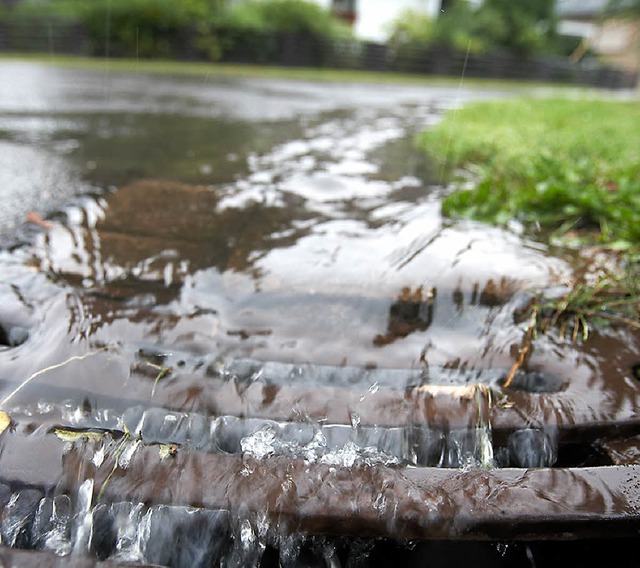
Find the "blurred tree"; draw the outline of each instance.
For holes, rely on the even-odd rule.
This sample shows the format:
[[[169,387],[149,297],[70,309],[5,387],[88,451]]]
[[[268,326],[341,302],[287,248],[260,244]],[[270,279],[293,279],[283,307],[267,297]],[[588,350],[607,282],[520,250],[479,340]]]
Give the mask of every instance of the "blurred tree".
[[[277,36],[283,32],[292,36],[300,35],[312,40],[337,39],[350,39],[354,35],[348,24],[333,15],[331,11],[323,8],[316,3],[306,0],[245,0],[242,2],[232,3],[224,13],[218,25],[217,31],[224,53],[242,52],[242,56],[260,62],[266,62],[279,51]],[[316,54],[319,58],[320,49],[316,49]]]
[[[389,34],[388,44],[397,47],[413,44],[427,44],[433,41],[434,37],[434,22],[430,16],[425,13],[410,9],[406,9],[391,23],[388,30]]]
[[[483,22],[500,21],[499,25],[494,24],[484,30],[494,45],[522,55],[528,55],[541,52],[552,52],[556,50],[557,35],[557,23],[555,13],[555,0],[520,0],[516,2],[512,0],[484,0],[483,4],[478,8],[478,15],[482,16]]]
[[[557,40],[555,9],[555,0],[485,0],[480,6],[474,6],[466,0],[448,0],[445,8],[436,20],[432,20],[425,14],[410,10],[403,12],[391,25],[389,40],[396,49],[411,46],[434,44],[449,46],[456,49],[480,52],[501,48],[523,55],[557,50]]]
[[[496,44],[496,38],[504,36],[505,32],[503,19],[493,11],[474,7],[466,0],[448,0],[446,10],[440,15],[434,28],[434,43],[472,52],[485,52],[491,50]]]
[[[93,0],[83,4],[77,12],[87,28],[91,40],[97,53],[109,46],[110,54],[119,56],[164,57],[175,56],[174,47],[183,33],[195,33],[201,48],[216,53],[217,43],[211,32],[212,23],[219,18],[223,5],[222,0],[182,0],[178,3],[174,0]],[[212,46],[204,45],[208,42],[212,42]]]
[[[226,12],[224,25],[246,30],[295,32],[308,33],[322,37],[348,36],[352,33],[349,26],[335,18],[331,12],[308,0],[247,0],[236,5],[231,5]]]

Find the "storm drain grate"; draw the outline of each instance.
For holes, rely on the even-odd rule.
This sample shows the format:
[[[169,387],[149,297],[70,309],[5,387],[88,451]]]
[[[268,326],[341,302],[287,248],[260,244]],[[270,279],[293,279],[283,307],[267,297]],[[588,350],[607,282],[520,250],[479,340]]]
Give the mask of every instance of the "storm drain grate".
[[[339,547],[334,539],[350,537],[352,546],[362,546],[361,556],[381,542],[495,542],[638,536],[640,525],[640,427],[633,415],[613,427],[598,416],[598,408],[575,409],[570,421],[552,423],[548,418],[565,396],[564,388],[500,389],[501,373],[486,373],[479,382],[456,386],[446,370],[429,378],[412,371],[383,371],[289,366],[242,361],[220,368],[208,368],[199,411],[187,412],[113,397],[110,406],[92,407],[89,395],[48,386],[48,405],[17,403],[10,413],[14,425],[2,433],[0,504],[3,508],[0,532],[4,546],[102,561],[177,566],[239,565],[257,565],[268,550],[277,551],[279,565],[299,566],[303,554],[319,555],[329,566]],[[521,384],[541,383],[540,377],[522,377]],[[344,373],[352,373],[360,379],[344,382]],[[218,412],[222,408],[240,409],[230,415]],[[363,372],[370,387],[361,389]]]

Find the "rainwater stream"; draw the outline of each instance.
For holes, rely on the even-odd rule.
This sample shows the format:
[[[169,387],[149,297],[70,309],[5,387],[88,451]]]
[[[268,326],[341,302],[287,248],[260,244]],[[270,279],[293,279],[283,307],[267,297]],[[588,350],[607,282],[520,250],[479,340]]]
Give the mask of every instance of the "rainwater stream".
[[[575,515],[620,517],[620,511],[640,512],[635,466],[608,485],[592,469],[637,462],[640,442],[622,459],[614,441],[635,438],[639,388],[630,371],[640,355],[637,335],[614,329],[576,345],[552,335],[540,339],[527,366],[508,393],[501,388],[522,340],[523,326],[513,315],[530,300],[532,291],[561,286],[585,260],[570,250],[550,250],[515,226],[504,229],[444,219],[440,216],[441,176],[412,146],[412,137],[466,100],[505,94],[442,88],[317,84],[287,81],[180,77],[59,69],[48,65],[0,63],[0,186],[4,247],[0,252],[0,406],[13,423],[0,437],[0,532],[4,548],[47,551],[44,562],[57,558],[177,566],[391,566],[401,558],[404,565],[452,566],[473,554],[479,566],[533,566],[556,553],[555,544],[524,545],[518,538],[538,534],[512,529],[526,516],[564,515],[562,529],[571,537]],[[28,211],[39,211],[49,228],[25,224]],[[569,554],[590,550],[583,540]],[[610,423],[621,425],[616,436],[607,434]]]

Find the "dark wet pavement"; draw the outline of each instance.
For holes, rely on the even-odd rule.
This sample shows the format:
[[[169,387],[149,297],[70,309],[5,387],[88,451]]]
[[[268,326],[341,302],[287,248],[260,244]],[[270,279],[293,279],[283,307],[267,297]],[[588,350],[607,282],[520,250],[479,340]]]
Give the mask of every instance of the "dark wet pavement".
[[[527,290],[559,285],[578,263],[571,251],[550,251],[514,226],[506,230],[440,218],[441,174],[411,148],[412,135],[436,122],[444,111],[475,98],[502,94],[459,89],[356,85],[133,74],[58,69],[50,65],[0,63],[0,190],[4,202],[1,227],[7,248],[0,252],[0,402],[17,429],[4,437],[1,465],[25,483],[69,485],[70,465],[60,458],[54,427],[138,433],[149,443],[176,443],[208,453],[267,458],[283,455],[333,467],[373,464],[459,467],[488,462],[504,466],[553,465],[558,429],[570,444],[582,443],[582,431],[602,431],[611,420],[628,425],[624,435],[634,434],[639,387],[629,372],[638,354],[637,337],[621,330],[596,335],[584,347],[550,337],[540,338],[530,363],[531,370],[553,378],[547,392],[512,392],[501,408],[478,406],[477,382],[495,387],[513,363],[524,330],[512,314],[528,300]],[[130,470],[119,461],[123,448],[110,441],[101,449],[72,452],[65,461],[85,463],[73,490],[93,479],[86,462],[98,463],[95,478],[104,484],[112,467],[120,473],[109,489],[133,500],[154,462],[146,458]],[[201,495],[202,462],[186,453],[190,468],[184,495]],[[231,486],[219,499],[190,498],[179,505],[220,506],[242,499]],[[553,458],[510,456],[511,447],[524,437],[527,452],[537,444]],[[49,231],[23,223],[27,211],[37,210],[53,224]],[[564,493],[549,474],[540,510]],[[607,515],[629,503],[617,495],[604,495]],[[291,440],[287,424],[306,423],[311,434]],[[21,444],[34,448],[35,461],[12,455]],[[575,467],[591,459],[562,454],[560,462]],[[602,490],[585,475],[585,495]],[[99,451],[116,461],[100,471]],[[442,431],[434,440],[414,426]],[[278,487],[284,465],[268,487]],[[133,457],[144,453],[128,442]],[[493,424],[495,449],[487,434]],[[165,431],[172,420],[183,426]]]

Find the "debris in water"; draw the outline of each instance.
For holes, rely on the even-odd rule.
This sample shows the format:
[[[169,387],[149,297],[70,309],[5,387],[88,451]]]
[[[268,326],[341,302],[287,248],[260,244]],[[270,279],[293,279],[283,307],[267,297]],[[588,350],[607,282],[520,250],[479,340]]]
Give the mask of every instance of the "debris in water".
[[[463,399],[473,399],[476,393],[476,385],[472,384],[464,385],[445,385],[423,384],[409,389],[414,393],[424,394],[430,396],[444,396]]]
[[[55,428],[55,432],[56,436],[63,441],[68,442],[86,441],[91,442],[98,442],[102,440],[104,436],[104,432],[86,431],[78,431],[59,428]]]
[[[176,444],[161,444],[159,447],[159,453],[161,462],[170,457],[175,457],[177,454],[178,448]]]
[[[52,229],[53,225],[51,222],[44,220],[40,214],[34,211],[30,211],[26,216],[26,220],[30,223],[38,226],[48,231]]]
[[[154,383],[152,390],[151,396],[153,399],[158,382],[163,379],[169,376],[173,373],[173,368],[155,364],[147,361],[147,365],[152,368],[158,370],[158,374],[155,378]]]
[[[80,355],[73,356],[61,362],[39,370],[20,383],[15,389],[0,401],[0,406],[6,405],[12,398],[32,381],[38,377],[48,372],[65,366],[74,361],[80,361],[108,350],[106,346],[93,351]]]
[[[9,416],[6,412],[0,411],[0,435],[8,428],[11,422],[11,420]]]

